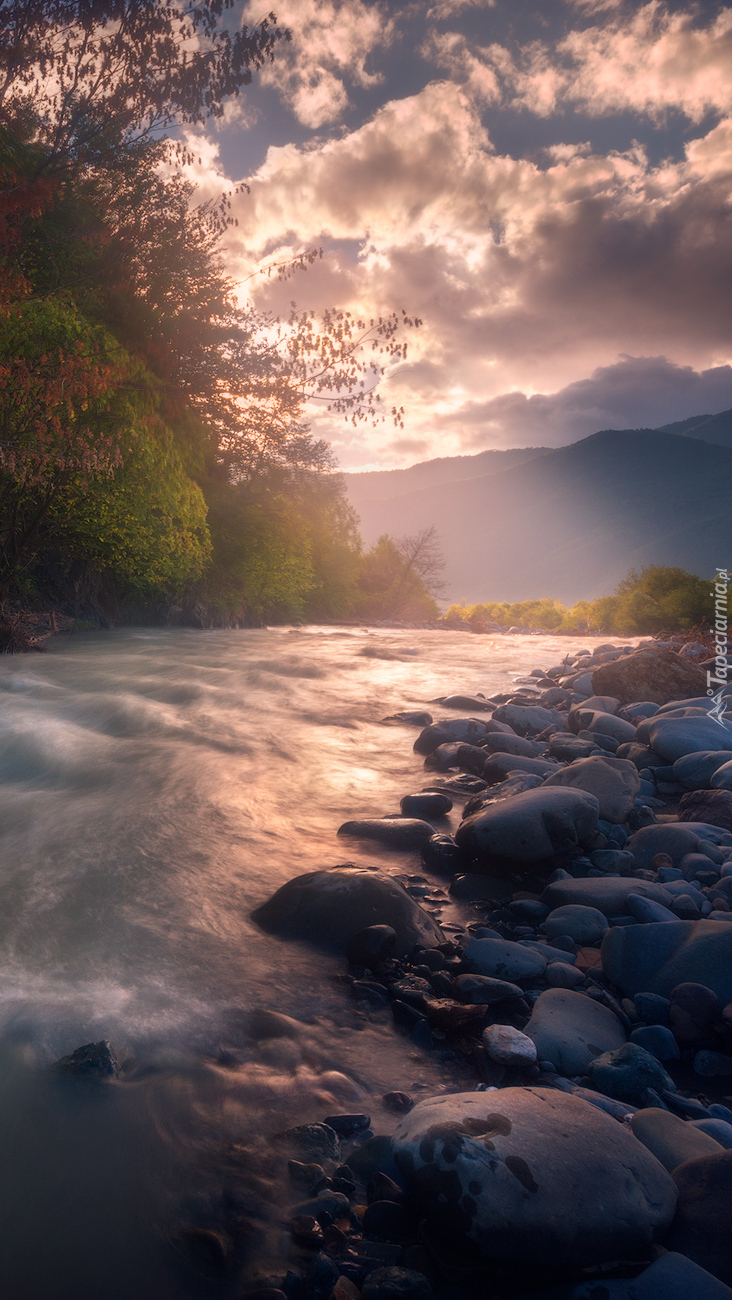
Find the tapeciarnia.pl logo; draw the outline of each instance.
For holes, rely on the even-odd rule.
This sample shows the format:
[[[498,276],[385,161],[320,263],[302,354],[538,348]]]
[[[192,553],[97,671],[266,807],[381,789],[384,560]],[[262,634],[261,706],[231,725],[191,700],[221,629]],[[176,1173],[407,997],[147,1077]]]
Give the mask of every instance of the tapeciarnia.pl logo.
[[[714,600],[714,626],[711,630],[715,641],[715,655],[714,672],[707,671],[707,694],[713,702],[708,714],[722,726],[727,726],[723,717],[727,701],[723,698],[723,692],[728,683],[728,591],[730,580],[727,570],[717,568],[714,589],[710,594]]]

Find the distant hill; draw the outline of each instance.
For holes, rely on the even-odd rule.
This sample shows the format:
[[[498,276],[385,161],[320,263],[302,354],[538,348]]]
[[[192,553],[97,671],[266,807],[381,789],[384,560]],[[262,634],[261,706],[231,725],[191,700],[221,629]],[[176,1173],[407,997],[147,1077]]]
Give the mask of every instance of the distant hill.
[[[515,448],[507,450],[486,450],[476,454],[439,458],[419,463],[404,469],[348,473],[346,477],[350,501],[358,513],[360,503],[380,498],[384,499],[436,484],[500,471],[544,453],[548,448]]]
[[[447,563],[445,576],[448,598],[470,602],[552,596],[568,603],[609,593],[629,569],[652,564],[674,565],[705,576],[732,560],[732,449],[706,442],[691,429],[682,436],[667,430],[605,430],[557,450],[532,449],[528,458],[490,473],[476,473],[472,466],[478,458],[446,458],[439,482],[374,499],[358,489],[351,499],[360,516],[364,541],[370,545],[382,531],[402,536],[434,524],[438,528]],[[471,463],[466,477],[447,477],[457,459]]]
[[[691,417],[686,420],[662,426],[664,432],[680,435],[732,448],[732,410],[728,410],[715,415],[706,415]]]

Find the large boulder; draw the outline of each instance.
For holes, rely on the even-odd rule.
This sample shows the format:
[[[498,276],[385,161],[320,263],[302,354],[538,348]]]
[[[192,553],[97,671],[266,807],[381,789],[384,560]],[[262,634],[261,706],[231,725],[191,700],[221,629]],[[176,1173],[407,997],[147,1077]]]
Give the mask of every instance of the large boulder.
[[[456,832],[456,843],[480,861],[492,859],[524,863],[538,863],[549,860],[557,854],[589,844],[594,836],[599,813],[599,804],[595,796],[579,790],[543,787],[539,789],[526,791],[502,802],[488,806],[464,820]]]
[[[653,1107],[636,1111],[631,1120],[631,1127],[634,1134],[656,1157],[670,1173],[686,1160],[717,1154],[723,1147],[707,1134],[698,1130],[695,1126],[666,1110]]]
[[[642,827],[625,841],[624,849],[632,854],[637,868],[647,870],[651,868],[654,857],[658,854],[667,854],[671,859],[674,866],[678,867],[687,854],[704,852],[701,846],[702,838],[709,838],[714,842],[722,833],[720,829],[710,826],[707,831],[706,823],[704,836],[700,836],[698,822],[669,822]]]
[[[636,728],[634,724],[608,713],[597,710],[578,708],[572,715],[570,722],[577,732],[582,733],[586,732],[611,737],[619,743],[634,743],[636,734]]]
[[[500,706],[494,711],[493,720],[505,724],[518,735],[525,737],[532,737],[544,731],[548,726],[553,725],[562,730],[566,724],[566,715],[552,709],[548,709],[537,705],[524,705],[508,703]]]
[[[605,975],[630,998],[641,992],[649,992],[668,997],[678,985],[689,982],[705,985],[715,993],[724,1007],[732,998],[732,925],[726,921],[709,920],[681,921],[617,927],[609,929],[602,943],[602,964]]]
[[[642,647],[631,654],[599,666],[592,674],[592,688],[595,694],[613,696],[623,704],[639,701],[652,701],[660,704],[690,696],[699,696],[706,692],[707,683],[705,673],[685,657],[665,648]]]
[[[667,1229],[673,1215],[676,1197],[672,1178],[623,1125],[581,1099],[552,1089],[506,1088],[494,1093],[460,1093],[422,1101],[398,1125],[391,1141],[398,1169],[433,1231],[454,1246],[474,1246],[486,1257],[530,1267],[583,1266],[636,1255]]]
[[[628,914],[628,898],[630,894],[639,895],[667,907],[673,902],[673,896],[662,886],[635,878],[596,877],[592,878],[564,879],[553,882],[546,887],[541,896],[541,901],[552,910],[562,906],[575,904],[596,908],[608,918]]]
[[[658,714],[648,722],[648,736],[650,745],[667,763],[672,764],[686,755],[706,751],[732,751],[732,724],[718,721],[709,715],[699,714],[676,717],[670,714]]]
[[[627,760],[608,756],[583,758],[547,776],[543,787],[553,786],[570,787],[587,791],[598,799],[601,818],[615,824],[623,823],[627,820],[640,788],[640,776],[634,764]]]
[[[673,765],[673,779],[681,784],[686,788],[691,790],[708,789],[711,785],[711,779],[720,768],[729,761],[729,751],[723,750],[704,750],[685,755],[681,758],[676,760]]]
[[[706,1155],[685,1162],[674,1169],[673,1178],[678,1190],[678,1204],[677,1211],[668,1239],[669,1248],[687,1256],[728,1285],[732,1284],[732,1237],[728,1228],[732,1214],[732,1149],[712,1155]]]
[[[464,949],[464,962],[477,974],[501,981],[528,980],[539,978],[543,975],[547,964],[546,957],[538,950],[503,938],[497,937],[472,938]]]
[[[535,1041],[539,1060],[551,1062],[559,1073],[572,1077],[583,1074],[592,1060],[603,1053],[620,1047],[626,1042],[625,1033],[617,1017],[609,1008],[571,989],[553,988],[541,993],[534,1006],[531,1017],[525,1028],[525,1033]]]
[[[263,929],[285,937],[305,939],[332,950],[345,952],[351,938],[366,927],[374,925],[390,925],[396,934],[394,951],[396,955],[407,954],[414,946],[435,947],[444,939],[442,931],[430,915],[411,897],[400,883],[389,876],[367,868],[343,866],[300,875],[279,888],[272,897],[253,912],[252,917]]]
[[[726,831],[732,831],[732,790],[719,789],[713,790],[692,790],[681,797],[679,805],[679,821],[704,822],[718,827]]]

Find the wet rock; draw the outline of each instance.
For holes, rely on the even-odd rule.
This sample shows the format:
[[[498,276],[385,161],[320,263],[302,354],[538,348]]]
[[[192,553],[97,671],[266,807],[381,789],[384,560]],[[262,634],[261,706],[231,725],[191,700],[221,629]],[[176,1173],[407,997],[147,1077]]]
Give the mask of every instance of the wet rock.
[[[591,740],[596,737],[599,744],[606,748],[606,738],[615,742],[615,746],[626,743],[634,743],[636,732],[635,725],[611,714],[578,706],[577,711],[570,714],[570,726],[576,729],[580,738]]]
[[[544,747],[534,742],[519,736],[500,733],[495,733],[486,737],[484,748],[487,754],[500,753],[528,758],[535,758],[539,757]]]
[[[313,1215],[297,1214],[291,1217],[289,1225],[291,1235],[296,1243],[308,1249],[320,1249],[324,1243],[323,1229],[317,1219]]]
[[[661,1108],[648,1108],[635,1111],[631,1121],[631,1128],[636,1137],[663,1165],[670,1173],[686,1160],[716,1154],[723,1148],[710,1137],[691,1124]]]
[[[546,967],[546,959],[540,952],[512,941],[495,938],[476,938],[469,941],[464,950],[464,960],[476,973],[496,979],[511,982],[517,980],[527,980],[541,977]]]
[[[116,1077],[118,1073],[118,1064],[110,1043],[106,1040],[101,1040],[95,1043],[89,1043],[77,1049],[72,1053],[57,1060],[52,1068],[59,1072],[80,1077],[103,1079]]]
[[[263,929],[286,937],[306,939],[332,950],[345,951],[351,938],[369,925],[388,925],[396,932],[396,955],[407,954],[414,946],[435,947],[445,939],[440,928],[429,914],[411,897],[400,883],[385,874],[359,867],[344,866],[302,875],[285,884],[265,903],[252,913],[253,918]]]
[[[489,1005],[522,997],[524,992],[518,985],[499,979],[476,974],[461,974],[455,978],[453,985],[454,992],[463,1002],[481,1005]]]
[[[308,1194],[312,1195],[319,1191],[328,1181],[324,1170],[319,1163],[304,1163],[294,1160],[289,1160],[287,1165],[289,1176],[293,1182],[306,1188]]]
[[[702,1043],[710,1038],[721,1021],[722,1008],[715,992],[704,984],[692,982],[684,982],[673,988],[670,998],[669,1024],[676,1040],[681,1046],[689,1046]]]
[[[542,787],[516,795],[512,798],[486,808],[463,821],[456,833],[456,842],[481,860],[495,859],[523,863],[542,863],[557,854],[591,842],[599,815],[599,804],[595,797],[583,791]]]
[[[554,988],[543,992],[534,1004],[531,1017],[524,1031],[535,1042],[539,1059],[551,1062],[559,1073],[572,1077],[585,1073],[591,1061],[603,1053],[622,1046],[627,1038],[618,1018],[608,1007],[572,990]]]
[[[365,1236],[392,1242],[398,1242],[404,1239],[412,1225],[411,1217],[406,1210],[403,1203],[384,1199],[375,1201],[367,1207],[361,1223]]]
[[[596,694],[612,695],[622,704],[638,701],[648,701],[662,704],[687,697],[700,695],[706,691],[706,674],[686,658],[668,649],[649,647],[642,647],[629,655],[601,665],[592,672],[592,687]]]
[[[732,1238],[729,1231],[729,1223],[732,1216],[732,1151],[722,1151],[717,1154],[686,1161],[674,1170],[673,1178],[678,1190],[677,1212],[666,1242],[669,1248],[688,1257],[728,1285],[732,1282]]]
[[[595,756],[602,756],[603,750],[593,741],[580,739],[571,733],[557,732],[549,738],[549,754],[558,760],[569,763]]]
[[[386,1109],[394,1113],[401,1114],[409,1112],[413,1107],[415,1103],[413,1099],[409,1094],[398,1090],[388,1092],[382,1096],[382,1102]]]
[[[346,948],[346,955],[350,963],[372,969],[380,962],[392,957],[396,949],[397,937],[395,930],[389,925],[372,925],[356,932],[349,941]]]
[[[563,769],[548,776],[544,782],[544,788],[551,786],[571,787],[587,791],[599,800],[600,818],[615,823],[625,823],[633,806],[640,787],[640,779],[637,768],[627,760],[608,756],[582,758]]]
[[[499,1064],[514,1067],[529,1067],[537,1061],[537,1049],[533,1040],[525,1034],[509,1025],[494,1024],[483,1031],[482,1040],[483,1046],[489,1058]]]
[[[550,941],[560,935],[568,935],[579,945],[591,945],[601,941],[608,929],[608,923],[604,914],[596,908],[569,903],[550,912],[543,924],[546,935]]]
[[[393,818],[373,818],[346,822],[339,827],[337,834],[360,839],[372,840],[398,850],[420,849],[434,834],[434,829],[428,822],[412,817],[395,817]]]
[[[610,1097],[639,1106],[643,1105],[649,1088],[659,1093],[665,1089],[671,1090],[675,1085],[659,1061],[637,1044],[628,1042],[616,1049],[599,1055],[589,1063],[587,1070],[593,1086]]]
[[[487,1257],[528,1266],[550,1267],[571,1261],[577,1266],[630,1256],[647,1245],[668,1226],[674,1211],[675,1196],[671,1178],[620,1123],[578,1098],[551,1089],[507,1088],[491,1094],[462,1093],[423,1101],[398,1125],[393,1138],[395,1158],[432,1231],[451,1240],[458,1249],[461,1243],[472,1244]]]
[[[423,728],[430,726],[432,722],[432,715],[425,711],[400,711],[381,720],[385,723],[393,722]]]
[[[630,1037],[630,1041],[643,1048],[661,1062],[680,1059],[680,1052],[678,1044],[670,1029],[663,1025],[643,1025],[632,1030]]]
[[[369,1115],[361,1113],[354,1114],[338,1114],[325,1117],[323,1123],[335,1131],[340,1138],[350,1138],[368,1129],[372,1123]]]
[[[466,856],[463,850],[458,847],[453,837],[446,834],[434,835],[422,846],[421,855],[424,865],[430,870],[442,875],[451,875],[455,872],[461,870],[466,864]]]
[[[595,878],[565,879],[552,882],[543,890],[541,900],[553,910],[565,905],[580,905],[596,908],[608,918],[628,914],[628,898],[630,894],[653,900],[669,908],[673,897],[662,886],[634,878],[596,877]]]
[[[501,732],[511,733],[511,728],[495,720],[459,719],[451,719],[441,721],[425,728],[417,738],[414,744],[414,751],[424,756],[431,754],[439,745],[456,742],[461,743],[477,744],[490,733]]]
[[[612,928],[604,938],[602,946],[602,967],[609,979],[630,997],[643,992],[659,993],[667,998],[679,984],[687,982],[704,984],[715,993],[723,1004],[732,999],[732,927],[727,922],[706,920],[681,921]]]
[[[649,741],[652,749],[670,764],[687,755],[704,751],[732,751],[732,725],[725,723],[721,724],[707,714],[675,717],[659,713],[647,723]]]
[[[447,998],[426,999],[424,1006],[424,1010],[430,1024],[445,1032],[454,1032],[467,1031],[483,1023],[485,1016],[484,1008],[480,1005],[473,1004],[459,1003]]]
[[[364,1281],[362,1292],[363,1300],[432,1300],[432,1289],[428,1280],[422,1273],[408,1269],[393,1266],[372,1270]]]
[[[544,779],[556,771],[556,763],[544,760],[506,753],[493,753],[484,759],[481,769],[482,776],[491,786],[505,781],[509,773],[520,772],[539,777]]]
[[[563,730],[565,723],[565,716],[555,710],[544,708],[540,706],[527,706],[509,703],[500,706],[494,711],[493,720],[507,725],[517,734],[524,737],[531,737],[539,734],[552,724]]]
[[[296,1153],[303,1163],[318,1163],[337,1158],[339,1153],[339,1139],[335,1131],[325,1124],[319,1123],[293,1127],[276,1133],[271,1139],[274,1144]]]
[[[453,806],[452,800],[446,795],[438,792],[423,792],[416,794],[404,796],[400,802],[401,811],[406,817],[419,818],[440,818],[446,816],[451,810]]]

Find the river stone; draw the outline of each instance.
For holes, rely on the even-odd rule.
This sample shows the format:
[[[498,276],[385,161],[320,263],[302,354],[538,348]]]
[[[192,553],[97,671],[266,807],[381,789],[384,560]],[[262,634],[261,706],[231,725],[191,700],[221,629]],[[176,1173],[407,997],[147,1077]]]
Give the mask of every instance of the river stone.
[[[628,1283],[628,1300],[732,1300],[732,1291],[709,1272],[684,1255],[674,1251],[667,1251],[637,1278]],[[597,1283],[593,1281],[587,1294],[589,1299],[592,1287],[597,1291]]]
[[[551,1089],[505,1088],[496,1093],[460,1093],[422,1101],[397,1126],[392,1141],[396,1163],[431,1229],[456,1246],[471,1244],[487,1257],[526,1266],[585,1265],[636,1255],[668,1227],[676,1205],[673,1181],[659,1163],[645,1151],[625,1127],[579,1098]]]
[[[636,1137],[663,1165],[671,1173],[684,1161],[718,1153],[723,1148],[709,1136],[692,1125],[666,1110],[655,1107],[637,1110],[631,1119],[631,1128]]]
[[[499,753],[511,754],[528,758],[540,757],[543,747],[537,743],[519,736],[499,733],[495,733],[486,737],[484,748],[488,754]]]
[[[710,1118],[690,1121],[691,1125],[703,1133],[714,1139],[722,1148],[727,1150],[732,1149],[732,1122],[717,1118]]]
[[[688,824],[672,823],[661,823],[643,827],[630,836],[625,845],[626,850],[633,854],[637,867],[646,870],[651,869],[653,860],[657,854],[668,854],[674,867],[678,867],[682,859],[689,853],[700,852],[700,837]]]
[[[483,1046],[489,1058],[498,1063],[509,1066],[530,1066],[537,1061],[537,1049],[533,1040],[519,1030],[509,1025],[494,1024],[484,1030],[482,1036]]]
[[[495,858],[524,863],[537,863],[551,858],[556,854],[587,844],[592,840],[599,815],[599,804],[595,797],[583,791],[542,787],[536,790],[526,791],[500,803],[492,805],[469,817],[458,828],[455,838],[459,846],[481,858]]]
[[[453,806],[452,800],[446,794],[432,791],[425,791],[418,793],[404,796],[400,802],[401,813],[406,817],[425,818],[442,818],[450,812]]]
[[[579,707],[570,724],[575,726],[579,735],[587,733],[586,739],[595,736],[609,737],[620,744],[633,742],[636,737],[636,728],[633,724],[611,714]]]
[[[505,704],[494,710],[493,719],[503,723],[512,729],[516,733],[524,737],[532,737],[544,731],[548,726],[554,725],[563,730],[566,723],[566,715],[540,706],[527,706],[516,704]]]
[[[432,1288],[426,1276],[420,1272],[395,1266],[388,1266],[374,1269],[365,1278],[361,1292],[364,1300],[432,1300]]]
[[[549,740],[549,752],[552,757],[562,761],[572,763],[578,760],[594,756],[603,756],[603,749],[592,741],[582,740],[570,733],[558,732],[552,735]]]
[[[419,819],[407,817],[395,817],[393,818],[373,818],[346,822],[340,826],[337,833],[359,839],[373,840],[395,849],[402,850],[420,849],[434,834],[434,828],[429,823]]]
[[[600,942],[608,928],[608,922],[604,914],[596,908],[573,904],[558,907],[546,917],[543,926],[547,937],[550,941],[560,935],[569,935],[579,946],[590,945]]]
[[[677,986],[687,981],[702,984],[715,992],[723,1006],[732,998],[732,927],[728,922],[702,919],[698,921],[677,921],[634,926],[619,926],[612,928],[604,938],[602,946],[602,966],[607,977],[630,998],[641,992],[658,993],[668,998]]]
[[[305,939],[329,949],[344,952],[354,934],[371,925],[390,925],[396,933],[395,953],[403,956],[415,946],[434,948],[444,940],[443,933],[430,915],[411,897],[400,883],[388,875],[365,868],[342,866],[298,876],[278,889],[272,897],[253,912],[252,917],[263,929],[285,937]]]
[[[592,674],[592,690],[598,694],[608,694],[618,699],[621,704],[637,701],[649,701],[661,704],[688,696],[701,695],[707,690],[706,674],[684,656],[665,648],[641,647],[628,656],[600,665]]]
[[[732,760],[718,768],[711,778],[710,784],[713,789],[725,791],[732,791]]]
[[[619,1047],[625,1043],[625,1033],[617,1017],[609,1008],[573,990],[553,988],[541,993],[534,1005],[531,1017],[524,1030],[535,1042],[539,1061],[550,1061],[560,1073],[571,1077],[584,1073],[592,1060],[604,1052]]]
[[[729,750],[705,750],[687,754],[675,761],[673,765],[673,779],[689,790],[701,791],[710,787],[711,779],[715,772],[729,761]]]
[[[670,764],[687,755],[704,751],[732,751],[732,725],[728,722],[720,723],[711,717],[701,715],[678,717],[658,714],[648,723],[648,734],[651,747]]]
[[[628,898],[631,893],[655,901],[669,908],[673,897],[663,886],[633,878],[596,877],[553,881],[545,888],[540,899],[553,910],[566,904],[580,904],[596,908],[608,918],[628,914]]]
[[[552,786],[572,787],[584,790],[597,797],[600,809],[600,818],[617,824],[626,822],[641,786],[638,770],[632,762],[610,756],[604,757],[597,756],[579,759],[568,767],[549,774],[544,782],[544,788]]]
[[[724,1150],[718,1153],[686,1161],[674,1170],[673,1178],[678,1190],[677,1212],[667,1239],[668,1247],[689,1257],[726,1284],[732,1283],[732,1237],[728,1228],[732,1217],[732,1151]]]
[[[659,1093],[665,1089],[674,1090],[674,1082],[657,1059],[636,1043],[626,1042],[619,1048],[599,1055],[589,1063],[587,1070],[593,1086],[610,1097],[636,1105],[642,1105],[649,1087]]]
[[[477,744],[490,732],[511,732],[511,728],[502,723],[481,719],[464,718],[441,720],[423,729],[415,741],[413,747],[415,752],[425,756],[431,754],[440,744],[453,742]]]
[[[545,778],[557,771],[556,763],[540,759],[521,756],[508,753],[496,752],[485,758],[481,766],[481,773],[483,777],[490,785],[494,785],[505,780],[509,773],[522,772]]]
[[[679,803],[678,816],[680,822],[691,821],[701,821],[718,827],[727,831],[732,831],[732,791],[725,789],[698,789],[683,795]]]
[[[630,1036],[630,1041],[642,1047],[661,1062],[671,1060],[679,1060],[681,1055],[677,1041],[669,1028],[659,1024],[641,1025],[633,1029]]]
[[[504,981],[527,980],[541,977],[546,967],[546,958],[540,952],[512,941],[496,938],[475,938],[470,940],[464,950],[463,959],[476,973]]]
[[[630,893],[627,898],[628,914],[632,916],[640,923],[654,923],[674,921],[679,919],[672,910],[650,899],[634,893]]]
[[[523,997],[523,990],[516,984],[503,980],[476,974],[459,974],[453,982],[453,990],[461,1001],[478,1005],[487,1005]]]

